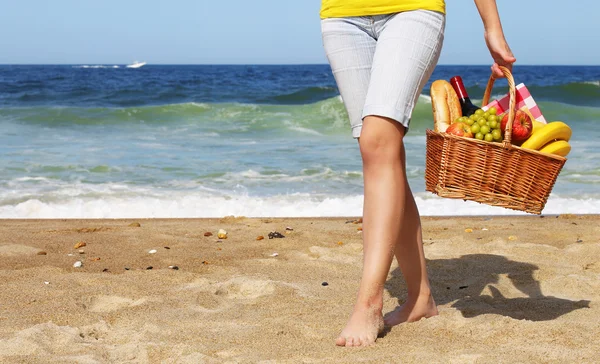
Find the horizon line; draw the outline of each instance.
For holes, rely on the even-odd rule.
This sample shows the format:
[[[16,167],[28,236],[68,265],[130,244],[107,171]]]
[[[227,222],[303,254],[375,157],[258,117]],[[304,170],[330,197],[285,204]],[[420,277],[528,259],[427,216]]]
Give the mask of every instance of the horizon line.
[[[142,67],[153,66],[317,66],[328,65],[328,63],[148,63]],[[88,62],[81,63],[0,63],[0,66],[62,66],[85,65],[127,65],[131,63],[107,62],[100,63]],[[515,67],[526,66],[551,66],[596,67],[600,66],[600,64],[514,64]],[[491,66],[491,64],[473,64],[451,63],[441,63],[436,66]]]

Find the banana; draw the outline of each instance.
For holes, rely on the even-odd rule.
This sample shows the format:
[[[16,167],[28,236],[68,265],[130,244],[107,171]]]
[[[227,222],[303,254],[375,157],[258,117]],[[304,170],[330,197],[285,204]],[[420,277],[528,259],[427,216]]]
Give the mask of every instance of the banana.
[[[540,128],[527,139],[520,147],[528,149],[538,150],[551,141],[555,140],[555,139],[567,141],[570,139],[572,132],[571,128],[563,122],[559,121],[554,121]]]
[[[553,154],[565,157],[570,153],[571,147],[569,143],[567,141],[563,140],[559,140],[548,143],[538,151],[546,153]]]
[[[534,133],[544,126],[546,126],[546,123],[543,123],[534,119],[532,121],[533,126],[532,130],[532,134]]]

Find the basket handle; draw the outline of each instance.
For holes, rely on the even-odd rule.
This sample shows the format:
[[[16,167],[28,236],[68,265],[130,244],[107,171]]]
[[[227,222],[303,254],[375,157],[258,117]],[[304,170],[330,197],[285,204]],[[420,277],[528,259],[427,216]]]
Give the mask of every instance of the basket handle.
[[[514,79],[511,73],[507,68],[503,66],[498,66],[504,74],[508,82],[510,99],[509,104],[509,111],[508,120],[505,129],[504,138],[503,143],[505,148],[510,149],[512,144],[511,145],[512,128],[514,120],[515,115],[516,99],[516,93]],[[488,105],[495,79],[493,73],[489,78],[482,102],[482,105]]]

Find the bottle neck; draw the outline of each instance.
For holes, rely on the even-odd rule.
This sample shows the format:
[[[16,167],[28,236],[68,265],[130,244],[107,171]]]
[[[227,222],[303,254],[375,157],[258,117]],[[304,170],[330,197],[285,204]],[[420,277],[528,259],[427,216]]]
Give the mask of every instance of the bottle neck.
[[[456,92],[458,96],[461,100],[469,99],[469,97],[461,77],[460,76],[456,76],[451,78],[450,82]]]

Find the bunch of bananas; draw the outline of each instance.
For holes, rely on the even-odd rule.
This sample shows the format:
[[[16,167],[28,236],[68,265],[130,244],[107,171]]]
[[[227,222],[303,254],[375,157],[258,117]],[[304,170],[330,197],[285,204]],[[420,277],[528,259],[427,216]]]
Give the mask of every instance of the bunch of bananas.
[[[535,150],[546,153],[553,154],[565,157],[572,150],[569,142],[572,132],[571,128],[565,123],[561,121],[554,121],[546,124],[533,120],[533,131],[530,137],[522,143],[521,147],[527,149]]]

